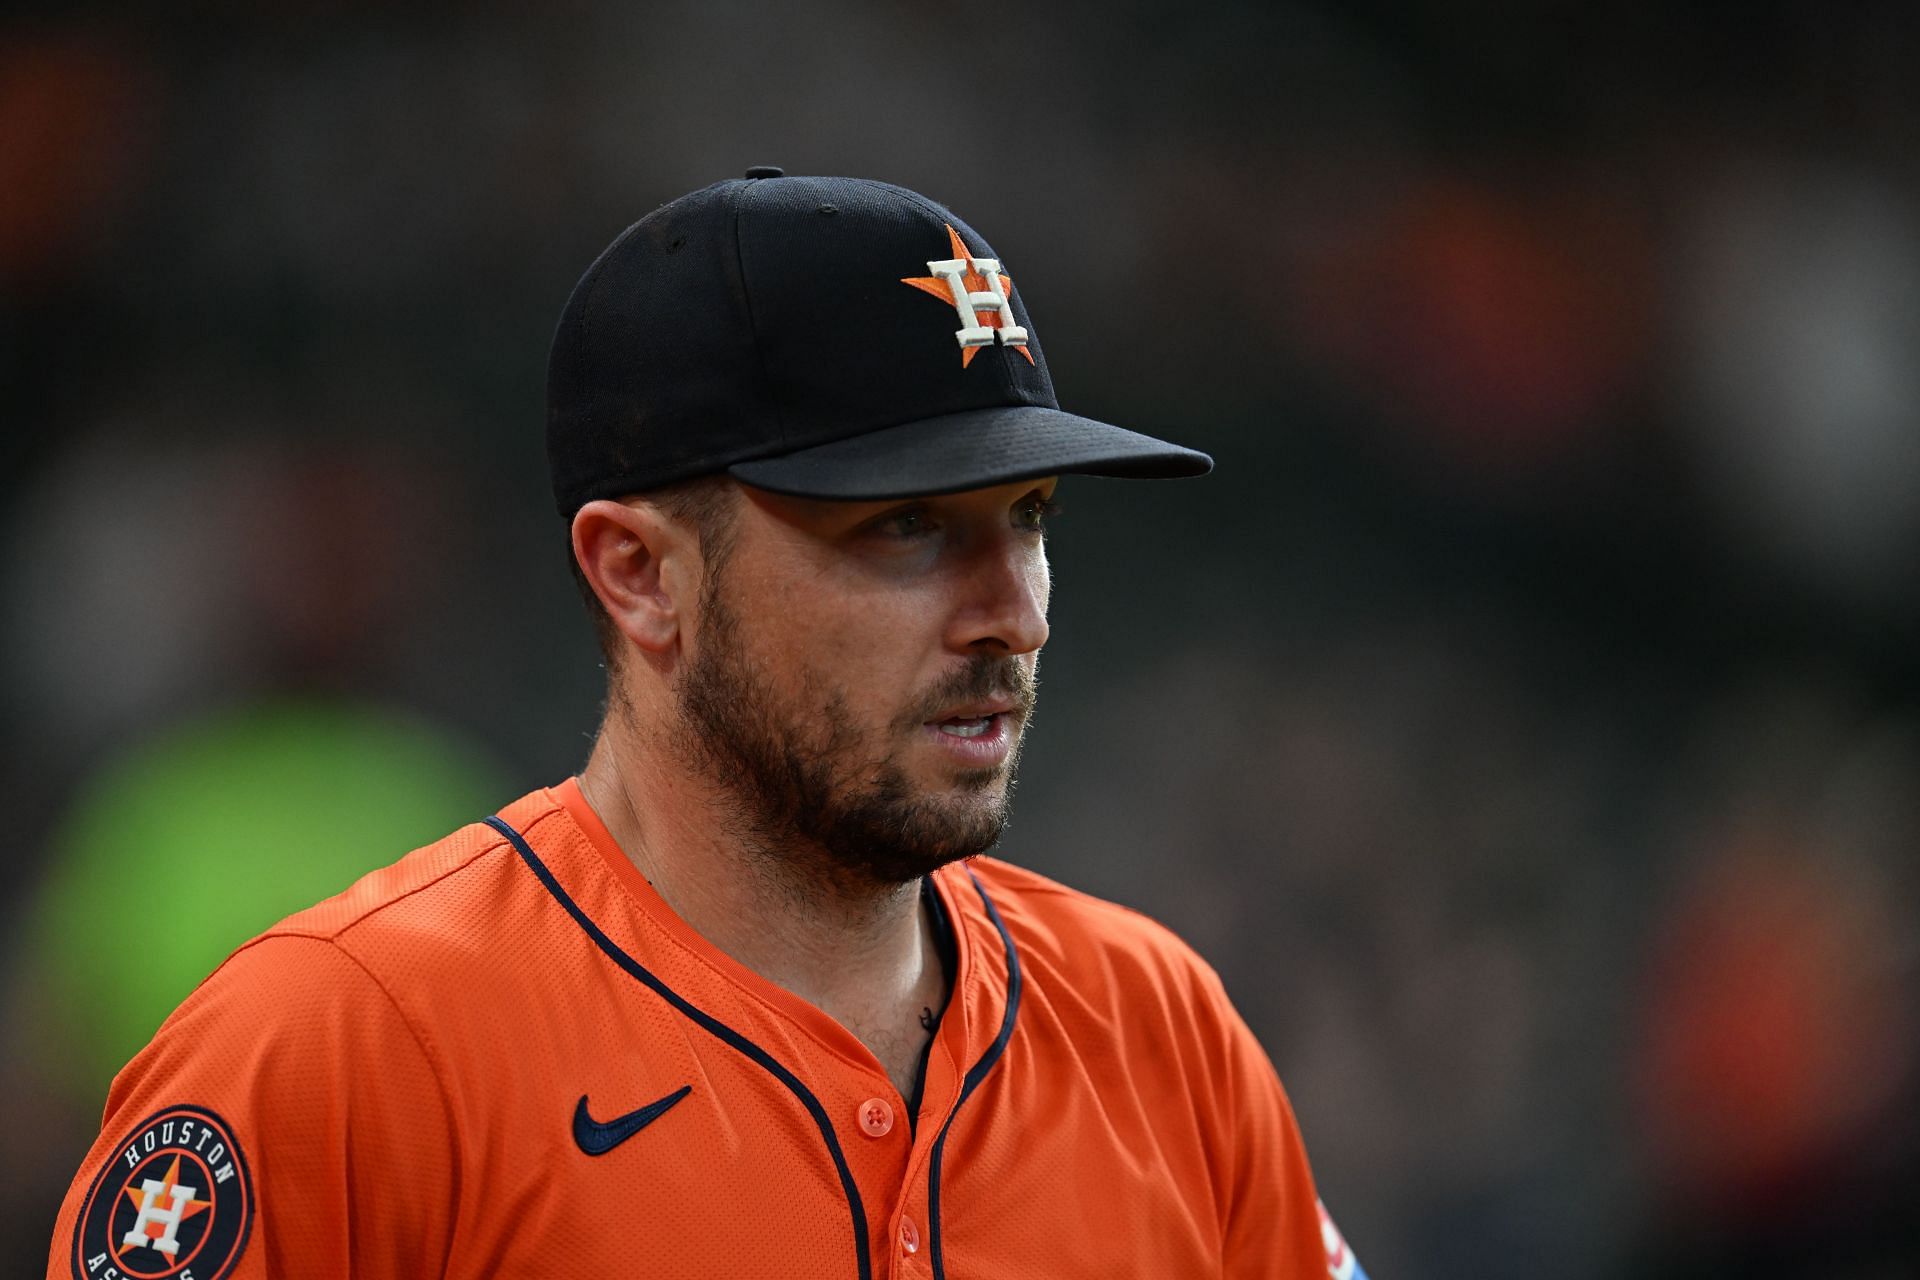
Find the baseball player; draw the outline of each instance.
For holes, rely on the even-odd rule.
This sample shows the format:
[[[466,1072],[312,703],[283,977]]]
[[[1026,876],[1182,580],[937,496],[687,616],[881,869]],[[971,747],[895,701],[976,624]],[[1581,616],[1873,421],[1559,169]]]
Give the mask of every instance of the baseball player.
[[[197,989],[113,1082],[100,1135],[62,1205],[48,1275],[92,1280],[221,1280],[226,1276],[1343,1277],[1361,1275],[1320,1206],[1293,1116],[1272,1067],[1204,962],[1152,921],[983,855],[1000,834],[1047,623],[1046,523],[1061,474],[1184,477],[1211,469],[1205,454],[1060,411],[1017,278],[973,229],[925,196],[874,181],[790,177],[765,167],[666,204],[625,231],[588,270],[566,304],[550,354],[548,440],[553,489],[608,657],[608,710],[585,770],[404,858],[244,945]],[[505,627],[522,604],[506,595],[484,606]]]

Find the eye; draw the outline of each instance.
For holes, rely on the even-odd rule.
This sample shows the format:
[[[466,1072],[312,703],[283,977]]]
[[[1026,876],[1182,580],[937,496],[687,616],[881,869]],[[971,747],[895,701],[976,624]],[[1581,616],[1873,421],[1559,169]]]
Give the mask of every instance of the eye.
[[[1061,506],[1037,492],[1020,501],[1013,510],[1015,527],[1025,531],[1045,534],[1047,521],[1061,514]]]
[[[907,540],[924,536],[937,530],[938,526],[925,506],[916,504],[883,514],[871,522],[868,528],[884,537]]]

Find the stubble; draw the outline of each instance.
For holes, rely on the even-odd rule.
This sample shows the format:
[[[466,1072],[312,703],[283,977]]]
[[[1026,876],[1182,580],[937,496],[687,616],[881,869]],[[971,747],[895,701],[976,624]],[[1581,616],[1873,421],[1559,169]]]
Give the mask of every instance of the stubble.
[[[678,718],[671,734],[675,750],[725,796],[729,809],[717,817],[744,846],[782,871],[802,870],[849,888],[904,885],[954,860],[985,852],[997,842],[1007,824],[1020,746],[1035,700],[1035,680],[1028,666],[1008,655],[976,654],[939,685],[923,692],[876,740],[853,719],[846,690],[811,678],[785,697],[762,677],[716,575],[703,593],[700,647],[676,685]],[[949,789],[930,794],[915,786],[897,758],[925,723],[955,704],[1004,696],[1015,702],[1012,750],[1003,766],[960,772]]]

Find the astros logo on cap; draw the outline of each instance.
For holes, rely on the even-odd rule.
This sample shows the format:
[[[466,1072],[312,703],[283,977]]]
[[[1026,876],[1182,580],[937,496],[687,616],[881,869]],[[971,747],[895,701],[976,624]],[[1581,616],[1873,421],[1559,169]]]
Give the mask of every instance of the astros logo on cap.
[[[1026,345],[1029,332],[1015,323],[1009,296],[1011,282],[996,259],[972,257],[952,225],[946,224],[953,255],[949,260],[931,260],[926,263],[932,277],[902,278],[902,282],[954,306],[962,325],[954,334],[962,350],[962,367],[968,366],[980,348],[998,342],[1019,351],[1033,365],[1034,360]]]
[[[175,1106],[154,1114],[137,1126],[96,1178],[79,1213],[71,1257],[73,1275],[81,1280],[216,1280],[231,1273],[245,1246],[255,1206],[247,1165],[229,1127],[215,1113],[193,1106]]]

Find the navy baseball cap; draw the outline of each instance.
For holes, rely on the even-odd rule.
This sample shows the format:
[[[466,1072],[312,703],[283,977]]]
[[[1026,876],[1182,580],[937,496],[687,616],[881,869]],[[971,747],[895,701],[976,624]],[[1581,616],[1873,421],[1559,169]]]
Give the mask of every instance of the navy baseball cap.
[[[825,499],[879,499],[949,493],[1060,473],[1146,478],[1200,475],[1213,466],[1206,454],[1060,410],[1017,277],[976,231],[938,203],[902,187],[858,178],[796,177],[767,166],[683,196],[629,226],[599,257],[575,287],[557,326],[549,361],[547,444],[556,505],[568,517],[592,499],[619,496],[723,471],[758,489]]]

